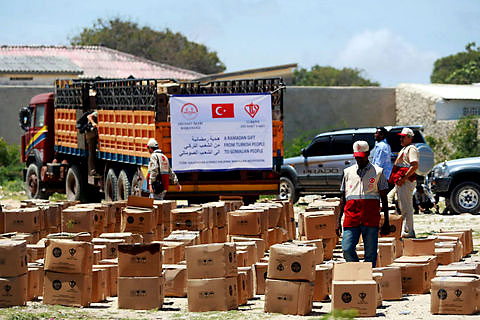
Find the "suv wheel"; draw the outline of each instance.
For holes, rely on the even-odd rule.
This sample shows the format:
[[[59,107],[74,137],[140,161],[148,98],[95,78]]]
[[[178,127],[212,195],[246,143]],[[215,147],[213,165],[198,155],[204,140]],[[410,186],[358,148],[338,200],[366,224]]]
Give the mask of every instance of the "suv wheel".
[[[457,213],[471,213],[476,214],[480,213],[480,187],[477,183],[471,182],[463,182],[456,186],[453,190],[450,197],[450,203],[453,209]]]
[[[279,194],[278,198],[282,200],[291,200],[295,204],[298,200],[298,195],[295,189],[295,187],[293,183],[289,178],[285,177],[281,177],[280,180],[279,190]]]

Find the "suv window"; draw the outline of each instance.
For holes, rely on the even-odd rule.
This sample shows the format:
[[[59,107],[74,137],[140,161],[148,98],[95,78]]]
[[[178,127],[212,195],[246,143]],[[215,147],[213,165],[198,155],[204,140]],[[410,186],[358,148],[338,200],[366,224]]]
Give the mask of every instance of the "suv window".
[[[400,133],[402,129],[400,128],[398,129],[393,129],[388,133],[387,140],[391,148],[392,152],[399,152],[402,148],[400,141],[400,137],[399,137],[398,133]],[[414,133],[414,136],[412,142],[413,144],[418,143],[425,143],[425,141],[422,135],[419,130],[415,129],[412,129]]]
[[[365,141],[369,144],[370,150],[374,150],[372,149],[376,146],[375,145],[374,133],[355,133],[353,137],[353,143],[355,142],[358,141]],[[352,148],[353,146],[353,144],[352,143]]]
[[[330,155],[334,155],[351,154],[353,149],[352,150],[353,147],[352,134],[346,134],[342,135],[336,135],[332,136],[332,146],[331,150]]]
[[[305,156],[309,157],[316,156],[323,156],[328,155],[329,145],[330,141],[330,137],[326,136],[325,137],[321,137],[316,139],[306,148],[305,152]]]

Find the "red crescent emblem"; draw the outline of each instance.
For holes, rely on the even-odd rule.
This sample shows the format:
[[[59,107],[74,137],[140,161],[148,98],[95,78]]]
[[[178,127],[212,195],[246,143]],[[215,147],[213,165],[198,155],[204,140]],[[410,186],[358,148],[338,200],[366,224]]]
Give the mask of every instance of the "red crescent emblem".
[[[375,182],[375,178],[370,178],[369,182],[373,184]]]

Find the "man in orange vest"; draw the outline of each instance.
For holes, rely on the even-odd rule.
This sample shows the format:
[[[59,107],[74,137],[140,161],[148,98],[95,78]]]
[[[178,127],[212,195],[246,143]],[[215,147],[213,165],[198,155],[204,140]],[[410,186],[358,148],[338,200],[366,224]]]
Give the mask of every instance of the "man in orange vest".
[[[344,172],[341,189],[342,194],[340,205],[340,213],[337,222],[337,235],[340,236],[342,232],[341,220],[344,213],[343,232],[342,245],[343,255],[347,262],[355,262],[360,261],[355,250],[361,233],[365,249],[364,262],[372,262],[372,267],[376,267],[379,228],[380,220],[380,200],[384,214],[384,223],[381,228],[380,233],[383,235],[390,233],[387,193],[389,188],[387,180],[383,172],[383,169],[370,163],[368,158],[369,154],[369,144],[365,141],[356,141],[353,146],[354,154],[357,164],[346,168]]]

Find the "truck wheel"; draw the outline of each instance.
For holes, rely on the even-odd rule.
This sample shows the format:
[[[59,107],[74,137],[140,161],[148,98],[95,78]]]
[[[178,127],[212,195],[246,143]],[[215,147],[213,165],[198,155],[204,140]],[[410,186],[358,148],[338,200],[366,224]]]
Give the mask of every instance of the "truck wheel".
[[[48,198],[46,193],[41,191],[40,184],[40,171],[38,166],[34,163],[33,163],[28,166],[26,174],[26,178],[25,182],[26,192],[28,197],[34,199],[46,199]]]
[[[133,176],[132,180],[131,181],[131,194],[135,196],[141,196],[142,194],[142,187],[143,181],[138,173],[138,171],[136,171]]]
[[[476,183],[472,182],[463,182],[456,186],[453,190],[450,196],[450,203],[453,209],[457,214],[464,213],[469,213],[476,214],[480,213],[480,185]]]
[[[74,201],[81,200],[83,192],[84,184],[82,180],[82,176],[81,176],[79,167],[73,164],[67,171],[66,179],[66,183],[65,187],[67,200]]]
[[[108,201],[117,201],[118,199],[118,180],[117,175],[114,170],[113,168],[110,168],[106,176],[105,183],[105,200]]]
[[[281,177],[280,180],[279,192],[278,199],[285,200],[291,200],[295,204],[298,200],[298,196],[293,183],[289,178],[285,177]]]
[[[120,174],[118,175],[117,190],[118,200],[127,200],[129,195],[131,194],[131,175],[126,172],[125,170],[121,170]]]

